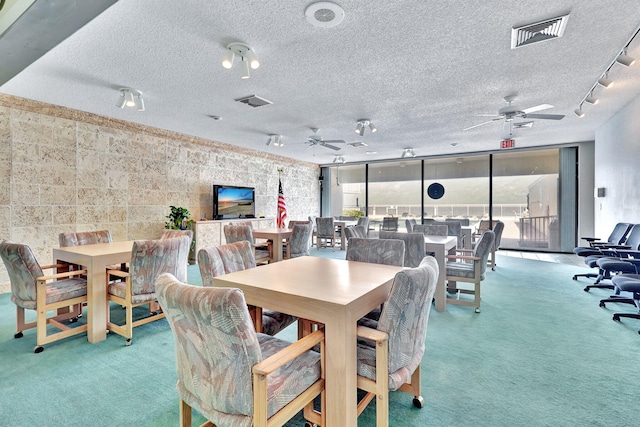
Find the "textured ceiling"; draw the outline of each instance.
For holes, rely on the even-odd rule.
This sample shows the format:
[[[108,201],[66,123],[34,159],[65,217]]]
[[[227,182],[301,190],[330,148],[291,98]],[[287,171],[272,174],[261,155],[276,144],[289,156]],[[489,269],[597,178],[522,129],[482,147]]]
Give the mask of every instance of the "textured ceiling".
[[[325,165],[338,154],[350,162],[400,158],[403,148],[412,147],[418,156],[497,150],[500,139],[508,135],[501,120],[466,131],[462,130],[487,119],[476,114],[493,114],[506,105],[502,97],[517,93],[516,103],[521,109],[547,103],[555,107],[539,113],[567,115],[562,121],[535,120],[532,128],[513,130],[517,148],[592,140],[596,129],[640,92],[640,62],[629,68],[616,64],[608,76],[617,83],[609,89],[597,88],[594,93],[601,101],[595,106],[584,104],[585,118],[579,119],[573,112],[640,25],[640,4],[637,0],[511,1],[466,0],[459,2],[412,0],[385,2],[359,1],[339,2],[346,12],[342,24],[332,28],[315,28],[305,20],[304,9],[310,3],[287,1],[120,0],[0,87],[0,92]],[[570,14],[564,37],[511,50],[510,46],[511,28],[566,14]],[[262,65],[244,81],[237,64],[229,71],[220,65],[228,42],[242,41],[254,48]],[[144,92],[146,112],[116,108],[120,87],[132,87]],[[369,147],[354,148],[343,144],[340,152],[304,143],[314,127],[325,140],[365,141]],[[253,93],[274,103],[256,109],[233,100]],[[379,130],[361,137],[353,132],[358,118],[370,118]],[[265,146],[269,134],[281,134],[285,147]],[[640,36],[630,44],[629,54],[640,58]],[[215,122],[210,115],[223,117]]]

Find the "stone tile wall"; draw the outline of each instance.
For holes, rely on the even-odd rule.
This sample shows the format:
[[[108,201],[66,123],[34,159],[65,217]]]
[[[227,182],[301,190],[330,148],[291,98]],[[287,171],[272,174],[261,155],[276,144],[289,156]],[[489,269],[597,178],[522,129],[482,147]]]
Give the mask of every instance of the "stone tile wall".
[[[249,186],[256,188],[256,214],[263,213],[268,217],[276,217],[279,168],[283,169],[282,181],[290,219],[305,219],[310,215],[317,215],[319,210],[318,177],[320,169],[317,165],[166,131],[6,95],[0,93],[0,238],[28,244],[43,265],[51,262],[52,248],[58,246],[58,233],[66,231],[110,230],[114,240],[148,239],[160,237],[170,205],[186,207],[195,219],[212,217],[212,184]],[[9,291],[7,269],[0,265],[0,293]]]

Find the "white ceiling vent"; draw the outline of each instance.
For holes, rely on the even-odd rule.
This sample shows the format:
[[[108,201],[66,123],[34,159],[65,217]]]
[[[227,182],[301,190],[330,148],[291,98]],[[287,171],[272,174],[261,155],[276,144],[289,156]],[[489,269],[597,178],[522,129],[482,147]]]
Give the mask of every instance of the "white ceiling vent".
[[[513,49],[527,45],[547,40],[555,39],[561,37],[564,33],[565,28],[568,20],[569,14],[568,14],[540,22],[513,28],[511,38],[511,48]]]
[[[369,145],[361,141],[357,141],[355,142],[350,142],[346,144],[352,147],[365,147]]]
[[[344,18],[345,14],[344,10],[337,4],[330,2],[317,2],[308,6],[305,10],[305,16],[307,21],[314,26],[327,28],[336,26],[340,24]]]
[[[234,100],[239,102],[244,103],[252,107],[258,107],[266,105],[272,104],[272,102],[258,96],[254,95],[250,95],[248,96],[236,99]]]

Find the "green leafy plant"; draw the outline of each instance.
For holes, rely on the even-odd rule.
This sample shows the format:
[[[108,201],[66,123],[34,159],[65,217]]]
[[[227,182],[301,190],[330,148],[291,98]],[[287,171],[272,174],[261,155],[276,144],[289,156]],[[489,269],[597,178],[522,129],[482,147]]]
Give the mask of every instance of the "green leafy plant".
[[[169,221],[165,223],[165,229],[185,229],[191,224],[190,213],[187,209],[182,207],[170,206],[171,211],[170,214],[165,217],[169,219]]]
[[[343,210],[343,216],[352,216],[356,218],[356,220],[363,216],[365,216],[365,212],[364,212],[360,210]]]

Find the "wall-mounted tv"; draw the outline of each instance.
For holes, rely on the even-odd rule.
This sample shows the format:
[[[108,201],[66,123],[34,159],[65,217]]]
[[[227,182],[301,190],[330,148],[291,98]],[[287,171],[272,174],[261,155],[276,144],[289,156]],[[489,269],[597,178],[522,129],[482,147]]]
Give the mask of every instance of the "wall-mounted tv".
[[[229,186],[221,185],[213,185],[213,211],[214,219],[249,218],[255,218],[255,193],[254,188],[250,187]]]

